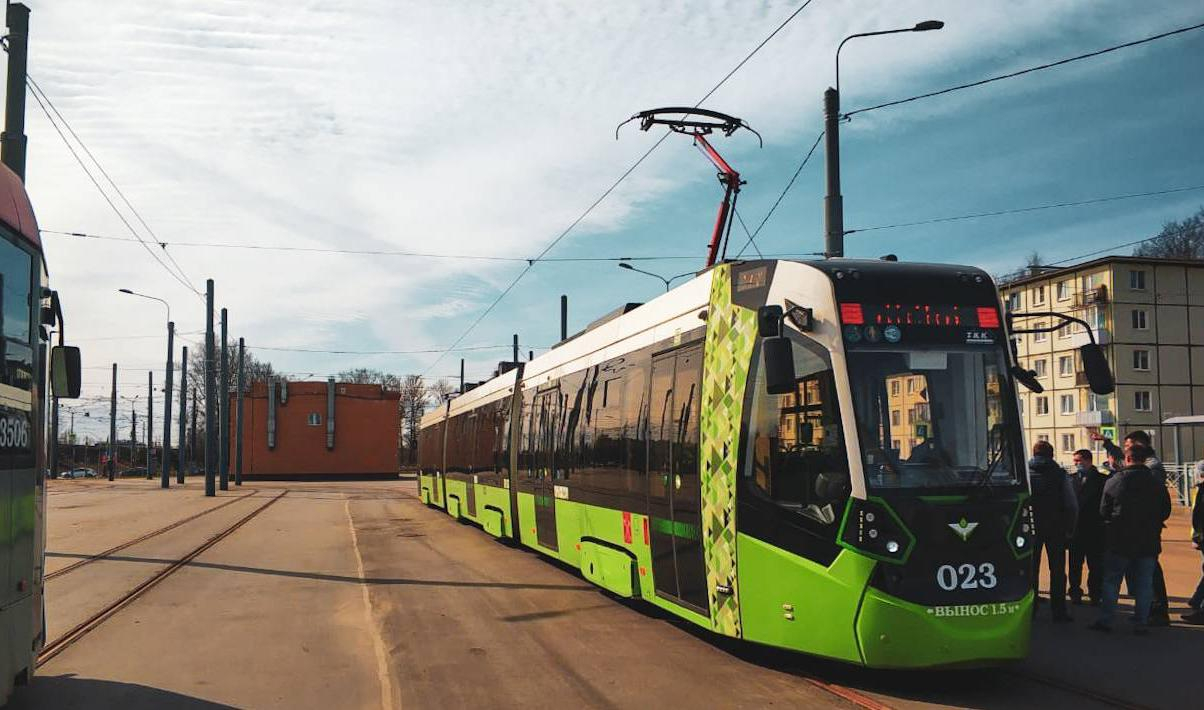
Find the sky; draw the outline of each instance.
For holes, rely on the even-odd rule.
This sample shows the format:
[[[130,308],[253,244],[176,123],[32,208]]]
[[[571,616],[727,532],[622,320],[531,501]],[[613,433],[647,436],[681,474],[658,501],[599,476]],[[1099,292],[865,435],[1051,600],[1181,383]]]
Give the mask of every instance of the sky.
[[[86,175],[31,97],[27,183],[42,230],[51,282],[63,299],[69,341],[83,348],[85,397],[108,397],[110,363],[118,363],[122,409],[145,411],[148,369],[161,387],[166,346],[163,305],[117,292],[124,287],[166,299],[184,344],[197,353],[204,325],[204,279],[215,279],[218,307],[228,307],[231,338],[244,337],[253,354],[298,379],[320,378],[355,366],[450,380],[464,357],[469,381],[487,378],[518,332],[522,351],[541,351],[559,339],[559,295],[568,294],[571,332],[627,301],[643,302],[664,290],[661,282],[602,261],[537,263],[477,326],[471,326],[506,287],[660,137],[628,125],[615,137],[615,125],[643,108],[694,104],[799,6],[801,1],[466,2],[191,0],[26,0],[32,14],[29,72],[154,234],[107,188],[131,225],[151,243],[164,242],[185,276],[177,280],[135,240]],[[1051,70],[855,117],[841,127],[845,225],[849,229],[1108,196],[1204,186],[1204,31],[1196,31]],[[932,1],[814,0],[703,104],[746,119],[765,139],[741,132],[713,142],[745,180],[738,211],[750,228],[760,223],[822,128],[822,90],[833,82],[834,49],[847,34],[944,20],[943,31],[854,39],[841,53],[842,104],[848,110],[995,75],[1204,21],[1204,10],[1182,1],[1062,0]],[[1087,206],[850,234],[846,255],[974,264],[998,274],[1018,267],[1034,249],[1049,263],[1146,237],[1204,205],[1204,188]],[[702,268],[720,191],[712,168],[682,136],[672,136],[547,254],[554,258],[672,257],[637,264],[667,276]],[[822,249],[822,145],[756,240],[762,253],[804,254]],[[495,257],[489,260],[222,248],[197,244],[414,252]],[[107,431],[107,402],[89,398],[73,404],[79,437]],[[82,232],[121,240],[66,237],[51,231]],[[297,351],[390,351],[373,355]],[[457,341],[471,350],[440,353]]]

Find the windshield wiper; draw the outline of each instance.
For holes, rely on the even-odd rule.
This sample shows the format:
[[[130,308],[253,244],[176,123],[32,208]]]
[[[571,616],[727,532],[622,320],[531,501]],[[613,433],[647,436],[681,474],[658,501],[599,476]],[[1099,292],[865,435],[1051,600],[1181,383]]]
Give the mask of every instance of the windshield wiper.
[[[989,436],[993,436],[998,432],[1000,435],[999,440],[1000,444],[995,456],[989,461],[981,479],[976,482],[976,487],[982,487],[989,481],[997,466],[1003,459],[1007,448],[1002,438],[1002,429],[1001,425],[997,424],[991,428]]]

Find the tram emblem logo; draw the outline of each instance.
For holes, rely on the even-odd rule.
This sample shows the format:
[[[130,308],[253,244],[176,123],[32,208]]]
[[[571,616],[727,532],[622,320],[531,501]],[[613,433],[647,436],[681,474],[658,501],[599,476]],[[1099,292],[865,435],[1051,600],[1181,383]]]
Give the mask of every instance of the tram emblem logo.
[[[977,522],[968,522],[964,517],[955,523],[949,523],[948,525],[963,541],[967,541],[969,537],[979,525]]]

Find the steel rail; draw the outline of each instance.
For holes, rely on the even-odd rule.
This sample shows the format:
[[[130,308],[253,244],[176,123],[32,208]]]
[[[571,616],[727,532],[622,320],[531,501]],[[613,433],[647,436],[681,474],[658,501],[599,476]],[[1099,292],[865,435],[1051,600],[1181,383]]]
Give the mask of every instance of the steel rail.
[[[44,575],[43,580],[48,581],[67,574],[89,564],[105,558],[129,547],[153,538],[244,499],[256,495],[256,490],[244,495],[236,497],[211,508],[199,512],[136,538],[103,551],[79,560],[65,567]]]
[[[289,493],[287,489],[212,537],[145,581],[139,584],[61,636],[46,644],[38,655],[36,665],[40,667],[92,631],[109,618],[163,580],[187,565],[195,558],[227,537]]]

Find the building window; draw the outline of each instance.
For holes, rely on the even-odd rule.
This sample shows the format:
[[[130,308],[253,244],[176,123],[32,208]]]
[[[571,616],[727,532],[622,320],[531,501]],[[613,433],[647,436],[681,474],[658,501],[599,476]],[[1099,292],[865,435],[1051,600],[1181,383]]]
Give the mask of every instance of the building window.
[[[895,379],[891,381],[891,396],[895,397],[899,396],[900,392],[900,385],[899,380]]]
[[[1024,414],[1025,404],[1025,399],[1022,397],[1018,397],[1017,401],[1018,405],[1018,409],[1021,416],[1025,415]]]
[[[1036,415],[1047,415],[1049,412],[1049,406],[1048,397],[1044,396],[1036,397]]]
[[[892,426],[900,426],[900,411],[896,409],[891,411],[891,422]]]
[[[1134,392],[1134,409],[1137,411],[1143,411],[1145,412],[1152,411],[1151,398],[1151,392],[1147,390],[1138,390]]]
[[[1143,309],[1133,309],[1131,313],[1132,327],[1137,330],[1144,330],[1148,329],[1147,312]]]
[[[1007,302],[1007,309],[1014,312],[1020,310],[1020,292],[1016,291],[1008,295]]]
[[[1047,339],[1047,332],[1038,332],[1034,334],[1034,342],[1039,343],[1045,342]],[[1039,329],[1046,327],[1045,321],[1037,321],[1032,328]]]
[[[1045,304],[1045,286],[1041,285],[1034,288],[1033,294],[1034,300],[1035,305]]]
[[[1075,409],[1074,395],[1065,394],[1060,396],[1060,412],[1063,414],[1070,414],[1074,413]]]
[[[892,448],[897,452],[900,448],[900,440],[892,440]]]
[[[1138,349],[1133,351],[1133,369],[1139,371],[1150,371],[1150,350]]]
[[[308,426],[320,426],[322,422],[321,421],[321,415],[316,412],[312,412],[308,414],[307,421]]]
[[[1037,438],[1037,441],[1049,442],[1049,436],[1046,434],[1038,434],[1036,438]]]
[[[1135,270],[1129,270],[1130,289],[1135,290],[1146,290],[1146,274],[1145,270]]]
[[[1056,288],[1056,298],[1060,301],[1068,300],[1070,296],[1070,285],[1068,281],[1062,281],[1057,283]]]
[[[915,383],[914,378],[908,378],[906,381],[906,389],[908,394],[914,393]]]
[[[1061,434],[1062,452],[1071,452],[1075,451],[1075,436],[1073,433]]]
[[[1047,360],[1043,358],[1035,361],[1034,364],[1034,370],[1037,377],[1046,377],[1048,373]]]
[[[1074,374],[1073,356],[1060,356],[1058,361],[1059,365],[1058,369],[1060,376],[1068,376]]]

